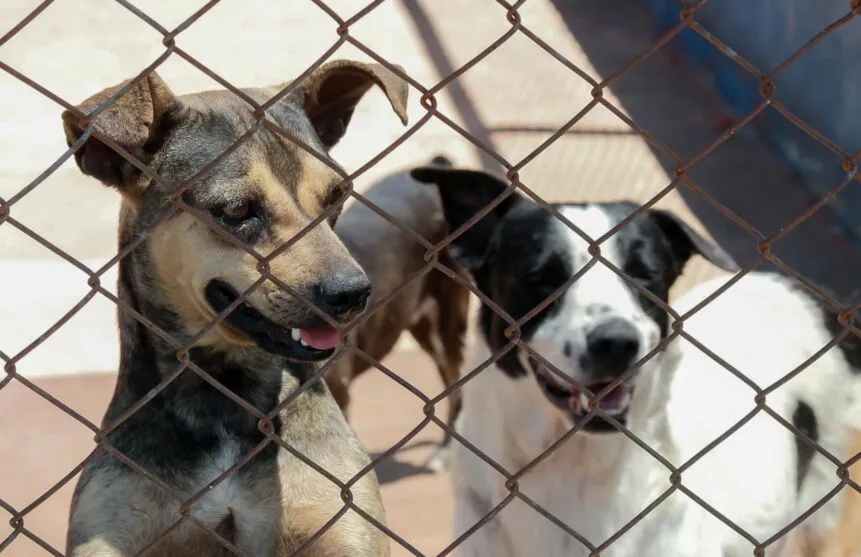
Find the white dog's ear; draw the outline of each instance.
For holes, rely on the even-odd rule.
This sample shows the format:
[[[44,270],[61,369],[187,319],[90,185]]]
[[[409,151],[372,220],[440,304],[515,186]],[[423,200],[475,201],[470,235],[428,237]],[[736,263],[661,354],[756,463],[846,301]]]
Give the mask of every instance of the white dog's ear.
[[[498,176],[483,171],[452,168],[433,163],[427,166],[413,169],[410,173],[413,179],[419,182],[436,185],[440,193],[445,218],[453,231],[470,221],[476,214],[506,192],[510,184]],[[502,220],[515,204],[527,201],[516,192],[512,192],[488,213],[474,223],[452,242],[450,249],[455,258],[470,271],[474,271],[481,267],[489,254],[491,243]]]
[[[660,229],[668,244],[676,266],[676,272],[680,274],[688,260],[695,254],[701,255],[717,267],[729,272],[736,272],[741,269],[731,256],[719,245],[704,238],[680,218],[671,212],[660,210],[650,210],[648,213]]]

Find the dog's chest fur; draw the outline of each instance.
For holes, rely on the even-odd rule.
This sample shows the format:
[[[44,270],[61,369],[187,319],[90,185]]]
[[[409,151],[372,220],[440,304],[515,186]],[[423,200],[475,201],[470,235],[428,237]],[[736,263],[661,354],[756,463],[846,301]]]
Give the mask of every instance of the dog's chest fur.
[[[259,468],[260,465],[238,470],[236,474],[231,474],[205,494],[192,508],[192,515],[214,531],[218,528],[232,530],[236,541],[242,541],[243,545],[252,546],[266,539],[271,543],[278,528],[273,523],[273,513],[277,513],[281,503],[273,496],[278,491],[274,489],[267,492],[253,486],[254,480],[251,476],[257,473],[253,468]],[[220,477],[243,458],[240,443],[227,439],[214,453],[203,459],[195,483],[199,486],[206,485]],[[260,463],[264,466],[272,467],[275,463]]]
[[[518,491],[545,511],[540,512],[516,496],[478,532],[501,556],[531,555],[539,548],[542,556],[553,557],[589,555],[589,549],[559,525],[559,520],[597,547],[638,515],[650,501],[657,499],[668,486],[668,471],[650,455],[619,435],[596,437],[575,434],[555,447],[549,455],[518,479]],[[547,403],[532,377],[512,381],[493,365],[464,386],[465,409],[458,422],[458,432],[510,473],[516,474],[560,439],[570,428]],[[458,444],[452,449],[456,505],[456,534],[460,534],[489,512],[509,495],[505,478],[467,448]],[[681,508],[677,501],[665,501],[658,512],[651,513],[602,554],[616,557],[641,555],[645,545],[650,546],[649,555],[671,554],[679,541],[674,536],[663,540],[652,524],[681,520]],[[658,436],[649,439],[658,451],[666,450]],[[481,347],[474,362],[486,360],[486,347]],[[485,553],[471,553],[469,543],[463,555],[477,555]],[[647,424],[647,428],[658,429],[658,424]],[[557,520],[541,517],[545,513]]]
[[[659,500],[670,487],[670,471],[623,434],[587,436],[579,432],[555,449],[551,455],[520,478],[517,489],[538,505],[598,548],[643,512],[645,516],[600,553],[608,557],[734,557],[752,554],[754,544],[679,490]],[[793,434],[769,415],[761,411],[682,472],[682,485],[756,540],[767,541],[839,485],[833,464],[817,454],[801,469]],[[631,408],[629,428],[644,443],[678,467],[693,457],[755,409],[751,389],[690,344],[674,343],[655,366],[645,370]],[[771,276],[752,276],[724,295],[722,311],[703,311],[685,325],[687,331],[762,385],[771,385],[828,343],[817,309]],[[531,376],[513,380],[493,365],[464,385],[464,410],[457,424],[458,432],[506,470],[515,475],[570,428],[547,402]],[[845,435],[840,413],[851,404],[852,373],[840,351],[832,349],[795,379],[766,396],[769,408],[789,422],[802,399],[815,408],[819,429],[811,434],[820,446],[845,459]],[[462,555],[540,555],[550,557],[586,556],[591,552],[572,535],[516,497],[463,545]],[[453,447],[452,470],[456,502],[456,534],[463,533],[509,495],[503,476],[459,443]],[[841,499],[836,496],[806,521],[804,530],[779,538],[767,548],[766,556],[782,555],[798,533],[822,536],[835,526]],[[749,314],[742,335],[726,326],[726,315],[740,314],[759,303],[760,312]],[[683,313],[708,292],[708,287],[673,304]],[[466,370],[472,369],[491,355],[481,342]]]

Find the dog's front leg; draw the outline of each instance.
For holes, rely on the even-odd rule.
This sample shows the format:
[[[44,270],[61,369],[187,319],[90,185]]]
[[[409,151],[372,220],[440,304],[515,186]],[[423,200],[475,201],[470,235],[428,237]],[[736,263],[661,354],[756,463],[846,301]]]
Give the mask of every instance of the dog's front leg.
[[[455,550],[453,554],[459,557],[513,557],[515,549],[511,546],[497,515],[484,522],[477,530],[471,533]],[[455,536],[459,537],[485,518],[492,508],[487,499],[469,486],[457,486],[454,491],[454,526]]]
[[[666,555],[673,555],[679,557],[728,557],[735,553],[726,551],[727,547],[727,530],[726,526],[718,522],[716,518],[705,513],[704,509],[695,509],[684,514],[679,524],[675,528],[675,536],[667,531],[667,536],[662,538],[661,542],[653,543],[653,551],[649,553],[650,557],[662,557]],[[738,556],[749,555],[752,550],[746,540],[743,540],[744,551],[739,550]]]
[[[133,554],[124,551],[112,545],[112,543],[102,538],[95,538],[77,546],[68,553],[69,557],[129,557]]]
[[[68,557],[131,557],[154,542],[170,524],[167,497],[146,479],[107,458],[94,460],[84,471],[76,488],[72,501],[66,551]]]

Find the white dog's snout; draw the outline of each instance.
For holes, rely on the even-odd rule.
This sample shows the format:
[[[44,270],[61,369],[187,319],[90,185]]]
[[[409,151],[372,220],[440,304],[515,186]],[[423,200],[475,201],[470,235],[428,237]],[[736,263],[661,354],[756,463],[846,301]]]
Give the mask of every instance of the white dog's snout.
[[[636,359],[641,350],[642,342],[642,337],[640,332],[633,322],[624,318],[615,316],[599,321],[586,334],[586,350],[583,356],[584,367],[588,368],[592,374],[614,377],[624,372]]]

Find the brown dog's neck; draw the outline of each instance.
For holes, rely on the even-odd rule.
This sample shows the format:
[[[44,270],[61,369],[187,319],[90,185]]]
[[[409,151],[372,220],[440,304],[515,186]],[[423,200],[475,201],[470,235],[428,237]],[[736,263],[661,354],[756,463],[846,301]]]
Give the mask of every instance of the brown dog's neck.
[[[238,402],[230,399],[234,395],[265,415],[271,412],[277,405],[288,375],[294,377],[297,386],[309,380],[315,372],[313,365],[291,362],[257,348],[239,347],[230,353],[209,348],[195,347],[188,350],[188,364],[176,375],[183,363],[181,348],[164,338],[166,334],[180,344],[188,340],[176,322],[176,315],[170,309],[152,302],[152,286],[142,287],[140,266],[146,260],[134,253],[120,261],[118,291],[121,303],[119,310],[120,338],[120,368],[116,389],[106,417],[108,424],[141,399],[152,397],[150,401],[135,413],[136,420],[175,420],[177,425],[192,430],[207,428],[235,437],[259,437],[258,419]],[[323,387],[319,380],[310,390],[312,395],[319,393]],[[153,396],[153,391],[161,388],[161,383],[175,375],[173,379]],[[213,381],[207,381],[200,373],[205,372]]]

